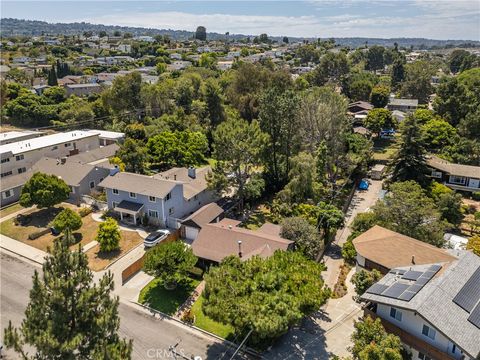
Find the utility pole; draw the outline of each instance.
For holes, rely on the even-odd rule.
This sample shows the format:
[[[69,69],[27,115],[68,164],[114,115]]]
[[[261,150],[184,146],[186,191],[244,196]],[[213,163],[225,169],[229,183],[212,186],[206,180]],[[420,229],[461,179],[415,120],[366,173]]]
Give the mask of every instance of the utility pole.
[[[251,329],[248,333],[244,339],[238,347],[234,353],[231,357],[230,360],[233,360],[234,358],[241,348],[245,343],[253,331],[253,329]]]

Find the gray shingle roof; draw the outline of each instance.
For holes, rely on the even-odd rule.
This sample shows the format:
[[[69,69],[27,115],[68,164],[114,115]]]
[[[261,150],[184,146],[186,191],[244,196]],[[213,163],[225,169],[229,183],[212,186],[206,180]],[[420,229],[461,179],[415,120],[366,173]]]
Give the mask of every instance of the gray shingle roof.
[[[476,358],[480,353],[480,329],[468,321],[469,313],[453,302],[453,299],[472,275],[480,266],[480,257],[466,251],[457,261],[453,262],[446,268],[442,269],[440,273],[429,282],[409,301],[398,300],[383,296],[366,293],[360,299],[393,306],[414,311],[431,324],[470,356]],[[389,273],[380,280],[378,284],[391,284],[395,279],[395,274]],[[421,270],[426,266],[412,266],[407,269]]]

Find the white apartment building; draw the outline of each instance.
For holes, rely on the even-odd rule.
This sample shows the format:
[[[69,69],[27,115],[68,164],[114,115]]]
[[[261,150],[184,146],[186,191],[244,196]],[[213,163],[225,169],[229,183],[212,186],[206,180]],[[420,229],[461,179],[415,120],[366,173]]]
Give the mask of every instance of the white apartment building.
[[[95,149],[100,147],[99,134],[95,132],[83,131],[69,131],[71,132],[59,133],[7,144],[0,146],[0,174],[1,178],[9,176],[23,173],[31,169],[33,165],[43,157],[60,158],[73,155]]]

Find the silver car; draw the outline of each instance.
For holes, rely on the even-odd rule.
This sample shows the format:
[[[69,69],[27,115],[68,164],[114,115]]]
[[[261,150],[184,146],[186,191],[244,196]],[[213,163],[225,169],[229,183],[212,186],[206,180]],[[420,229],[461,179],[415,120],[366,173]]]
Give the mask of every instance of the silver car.
[[[147,248],[153,247],[168,237],[170,233],[170,231],[165,229],[160,229],[162,230],[157,230],[151,233],[145,238],[144,242],[144,246]]]

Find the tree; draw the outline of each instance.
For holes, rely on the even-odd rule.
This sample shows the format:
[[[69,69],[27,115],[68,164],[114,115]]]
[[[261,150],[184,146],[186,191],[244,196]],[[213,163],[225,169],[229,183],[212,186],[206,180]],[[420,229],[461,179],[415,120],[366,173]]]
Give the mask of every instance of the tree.
[[[474,97],[465,84],[460,81],[457,76],[443,80],[437,88],[436,91],[437,96],[435,98],[433,106],[435,111],[443,118],[447,120],[451,125],[456,126],[472,109],[474,102]]]
[[[369,315],[361,320],[355,322],[354,326],[355,330],[351,337],[354,345],[350,349],[355,360],[376,360],[374,359],[402,360],[402,346],[400,338],[392,334],[388,334],[382,325],[380,318],[373,320]]]
[[[372,208],[376,223],[397,232],[431,244],[441,248],[444,243],[443,235],[446,227],[445,223],[441,218],[441,214],[432,199],[428,197],[426,193],[419,184],[412,180],[410,181],[400,182],[394,183],[390,186],[390,190],[382,201],[378,201]]]
[[[282,42],[286,44],[290,43],[289,42],[289,38],[285,36],[282,38]]]
[[[470,69],[476,66],[479,67],[479,63],[476,56],[465,50],[461,49],[456,49],[449,55],[448,59],[448,63],[450,70],[453,74],[466,70]]]
[[[8,117],[10,123],[17,126],[26,127],[38,127],[50,125],[50,121],[58,119],[58,106],[49,103],[45,97],[22,91],[20,91],[18,96],[14,99],[7,102],[4,106],[5,113]]]
[[[389,110],[382,108],[374,108],[368,112],[366,119],[364,121],[364,126],[369,130],[377,134],[377,136],[380,136],[380,132],[385,129],[395,129],[397,126],[396,121]]]
[[[334,83],[339,83],[346,74],[348,74],[349,70],[348,60],[345,53],[341,52],[337,53],[329,52],[322,57],[318,66],[313,70],[312,75],[312,82],[318,86],[322,86],[329,82]]]
[[[367,289],[375,283],[382,278],[382,274],[378,270],[374,269],[371,271],[369,271],[362,269],[353,275],[351,280],[355,287],[356,292],[358,297],[364,294]]]
[[[373,88],[370,95],[370,101],[374,106],[376,108],[383,108],[388,104],[390,92],[388,88],[384,86],[380,85],[374,87]]]
[[[208,150],[208,142],[206,137],[202,132],[180,131],[171,132],[165,131],[148,139],[147,145],[148,153],[153,161],[160,165],[163,168],[168,169],[172,167],[183,167],[198,166],[205,163],[205,155]]]
[[[145,272],[158,278],[163,282],[166,289],[172,290],[178,285],[189,281],[188,272],[190,270],[194,267],[197,261],[197,257],[193,253],[191,247],[187,247],[183,242],[178,240],[156,246],[147,252],[145,256],[144,267]]]
[[[352,223],[351,227],[352,231],[358,234],[357,236],[373,227],[373,226],[378,224],[378,220],[376,214],[372,212],[367,212],[363,213],[358,213],[355,217]]]
[[[213,133],[213,157],[221,163],[214,166],[213,171],[216,176],[209,178],[210,187],[222,191],[220,184],[223,186],[227,183],[237,189],[237,197],[243,202],[245,195],[245,185],[252,171],[252,167],[257,166],[261,163],[261,154],[269,136],[262,132],[257,121],[253,120],[250,124],[245,120],[230,118],[219,125]]]
[[[65,101],[67,96],[65,88],[58,86],[52,86],[52,87],[45,89],[42,95],[44,97],[48,100],[49,103],[54,104],[59,104]]]
[[[323,248],[323,243],[315,226],[311,225],[308,221],[301,217],[290,217],[283,220],[281,224],[281,237],[294,241],[296,249],[303,253],[308,258],[314,260],[319,253]]]
[[[328,239],[332,232],[340,228],[344,225],[344,213],[334,205],[325,203],[326,202],[321,202],[317,205],[319,209],[318,216],[317,227],[322,230],[325,239]]]
[[[52,66],[48,73],[48,77],[47,84],[50,86],[57,86],[58,84],[57,77],[54,64]]]
[[[264,344],[286,333],[291,326],[297,323],[305,316],[317,311],[326,301],[330,294],[329,289],[325,288],[321,272],[325,269],[323,265],[306,259],[299,252],[283,251],[276,251],[273,255],[265,259],[255,256],[244,261],[235,256],[228,257],[217,267],[211,267],[209,271],[205,276],[205,284],[203,310],[206,315],[217,321],[227,324],[231,324],[239,338],[243,337],[251,330],[253,331],[248,340],[254,344]]]
[[[207,108],[208,117],[211,127],[214,128],[219,124],[224,121],[226,116],[223,107],[222,103],[221,90],[217,83],[214,79],[210,78],[205,82],[204,89],[204,97]]]
[[[428,171],[426,164],[426,155],[424,145],[422,141],[422,132],[414,116],[408,116],[403,123],[400,145],[399,149],[395,154],[389,166],[392,174],[392,181],[399,181],[414,180],[424,185],[426,184],[426,175]]]
[[[472,252],[478,256],[480,256],[480,237],[479,235],[475,235],[468,239],[467,245],[466,248],[468,250],[472,250]]]
[[[145,127],[143,124],[139,123],[134,123],[127,125],[124,130],[125,136],[127,138],[133,139],[135,140],[144,141],[147,139]]]
[[[349,237],[342,247],[341,253],[344,260],[346,262],[350,264],[355,264],[356,260],[357,253],[352,241],[354,237],[350,236]]]
[[[128,112],[134,112],[142,106],[141,97],[142,78],[139,72],[136,71],[123,76],[119,76],[115,78],[111,87],[106,91],[102,93],[102,98],[105,104],[112,109],[115,113]],[[136,114],[135,112],[132,117]]]
[[[264,149],[264,157],[266,166],[267,178],[274,189],[278,189],[286,183],[290,169],[290,162],[291,156],[295,154],[299,146],[298,125],[297,120],[298,98],[293,90],[282,91],[274,86],[265,91],[260,101],[259,119],[259,123],[262,130],[269,135],[270,139],[267,145]]]
[[[373,86],[373,85],[370,81],[366,80],[358,80],[351,83],[349,91],[350,91],[350,99],[353,101],[369,101],[371,92],[372,92]]]
[[[68,199],[71,189],[65,182],[65,181],[54,175],[50,175],[38,172],[37,172],[26,182],[22,189],[22,192],[20,198],[20,204],[25,207],[29,207],[35,205],[39,208],[44,208],[51,207]]]
[[[207,37],[207,35],[206,28],[203,26],[198,26],[195,32],[195,39],[202,41],[206,41]]]
[[[5,331],[5,346],[13,349],[25,359],[76,359],[80,358],[91,359],[131,359],[132,342],[120,338],[118,334],[120,319],[118,315],[119,297],[112,298],[110,294],[113,289],[113,274],[107,273],[96,284],[88,267],[88,259],[79,246],[78,251],[70,251],[68,244],[60,239],[55,239],[52,251],[44,262],[42,276],[36,270],[33,277],[33,286],[30,292],[30,301],[25,312],[25,317],[19,329],[13,327],[11,321]],[[34,349],[34,355],[29,355],[25,348],[27,346]]]
[[[428,150],[438,151],[449,145],[451,145],[455,142],[458,137],[457,131],[454,127],[444,120],[440,118],[434,118],[426,123],[421,127],[422,137],[422,141]]]
[[[120,244],[121,235],[119,227],[117,221],[111,217],[107,217],[104,222],[100,223],[95,240],[99,243],[101,252],[109,252],[120,249]]]
[[[385,48],[380,46],[373,46],[368,49],[367,55],[366,68],[368,70],[374,71],[383,69],[385,65],[384,60],[384,56]]]
[[[445,220],[449,223],[456,227],[460,224],[464,217],[462,210],[463,198],[461,194],[453,192],[441,194],[438,199],[437,206],[441,214],[441,218]]]
[[[72,232],[77,230],[81,228],[82,224],[82,218],[78,213],[74,211],[69,208],[65,208],[55,217],[51,224],[51,226],[60,232],[64,232],[68,231]]]
[[[428,104],[430,96],[433,92],[433,88],[431,84],[431,76],[435,75],[435,70],[433,69],[431,64],[425,61],[418,61],[406,65],[406,75],[401,87],[400,92],[401,96],[407,98],[418,99],[420,104]]]
[[[404,61],[401,59],[395,59],[392,66],[391,82],[392,88],[397,89],[404,79],[405,77]]]
[[[127,138],[121,146],[117,152],[117,156],[125,166],[126,171],[138,173],[143,173],[145,168],[145,164],[147,159],[147,149],[143,142],[129,138]]]

